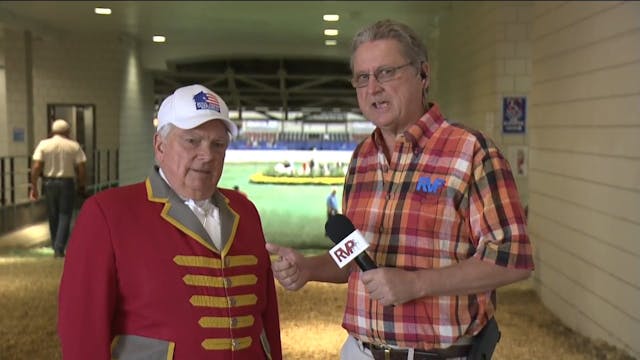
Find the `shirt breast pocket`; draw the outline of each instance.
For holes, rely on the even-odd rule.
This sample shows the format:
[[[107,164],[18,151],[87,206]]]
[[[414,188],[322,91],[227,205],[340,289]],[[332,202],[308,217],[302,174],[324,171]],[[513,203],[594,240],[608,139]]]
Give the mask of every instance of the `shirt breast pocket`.
[[[407,235],[417,236],[423,238],[425,237],[434,238],[434,232],[437,231],[439,195],[434,193],[426,193],[416,191],[409,195],[408,211],[404,214],[407,218]]]

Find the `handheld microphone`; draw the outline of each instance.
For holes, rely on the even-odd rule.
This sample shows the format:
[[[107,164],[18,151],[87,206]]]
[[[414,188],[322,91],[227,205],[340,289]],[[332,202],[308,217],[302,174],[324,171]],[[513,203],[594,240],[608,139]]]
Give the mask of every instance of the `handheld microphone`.
[[[336,245],[330,250],[330,254],[338,266],[341,268],[354,259],[362,271],[378,268],[374,262],[365,251],[369,245],[367,241],[358,230],[356,230],[352,222],[345,216],[340,213],[330,217],[325,226],[325,231],[327,235]]]

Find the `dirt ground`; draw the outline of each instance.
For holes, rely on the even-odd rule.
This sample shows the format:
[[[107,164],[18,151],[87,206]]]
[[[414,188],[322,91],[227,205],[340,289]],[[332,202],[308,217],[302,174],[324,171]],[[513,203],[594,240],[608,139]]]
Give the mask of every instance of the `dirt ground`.
[[[506,287],[498,291],[498,311],[496,316],[502,333],[502,337],[494,354],[493,360],[529,359],[533,360],[548,359],[576,360],[581,359],[634,359],[624,352],[605,343],[593,341],[574,332],[560,323],[558,319],[542,305],[538,297],[527,282]],[[282,327],[282,341],[286,359],[315,359],[322,360],[339,358],[339,350],[346,336],[346,332],[340,327],[344,299],[346,295],[346,286],[320,283],[311,283],[298,292],[290,292],[278,287]]]
[[[0,254],[0,308],[3,312],[0,322],[0,360],[55,360],[61,358],[56,330],[57,289],[63,265],[62,261],[43,256],[29,257],[14,257]],[[498,312],[496,316],[502,332],[502,337],[493,358],[497,360],[516,359],[561,359],[565,360],[590,359],[634,359],[624,352],[601,342],[595,342],[577,334],[561,324],[541,303],[534,291],[525,282],[500,289],[498,293]],[[283,351],[285,359],[338,359],[339,350],[347,334],[340,326],[346,289],[345,285],[311,283],[299,292],[288,292],[278,286]]]

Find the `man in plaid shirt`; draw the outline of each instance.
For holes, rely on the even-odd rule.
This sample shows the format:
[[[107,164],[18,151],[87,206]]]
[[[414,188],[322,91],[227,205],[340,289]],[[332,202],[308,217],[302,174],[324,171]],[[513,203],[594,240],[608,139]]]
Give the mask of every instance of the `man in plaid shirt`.
[[[297,290],[309,281],[348,282],[348,296],[342,326],[350,333],[341,352],[341,359],[440,359],[478,357],[474,348],[481,340],[484,328],[491,328],[497,334],[493,317],[496,305],[496,288],[528,277],[533,269],[532,250],[526,230],[526,219],[509,165],[493,142],[481,133],[447,121],[436,104],[427,102],[426,97],[430,81],[426,49],[411,28],[386,19],[359,31],[353,40],[351,66],[354,75],[352,81],[362,113],[377,126],[374,132],[355,149],[344,186],[343,211],[370,244],[367,252],[379,268],[362,272],[354,265],[339,269],[328,254],[305,258],[293,249],[267,244],[268,251],[279,256],[272,265],[275,276],[286,289]],[[490,358],[493,350],[491,346],[483,355]]]

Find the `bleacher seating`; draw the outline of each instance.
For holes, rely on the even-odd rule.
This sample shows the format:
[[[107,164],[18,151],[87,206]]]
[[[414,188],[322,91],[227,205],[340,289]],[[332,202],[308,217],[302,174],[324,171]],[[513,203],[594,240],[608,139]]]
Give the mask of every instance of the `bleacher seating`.
[[[345,133],[315,134],[308,134],[296,132],[284,132],[276,134],[272,133],[253,133],[241,133],[239,137],[230,144],[230,149],[249,149],[266,150],[270,149],[281,150],[353,150],[359,141],[352,139],[350,135]]]

